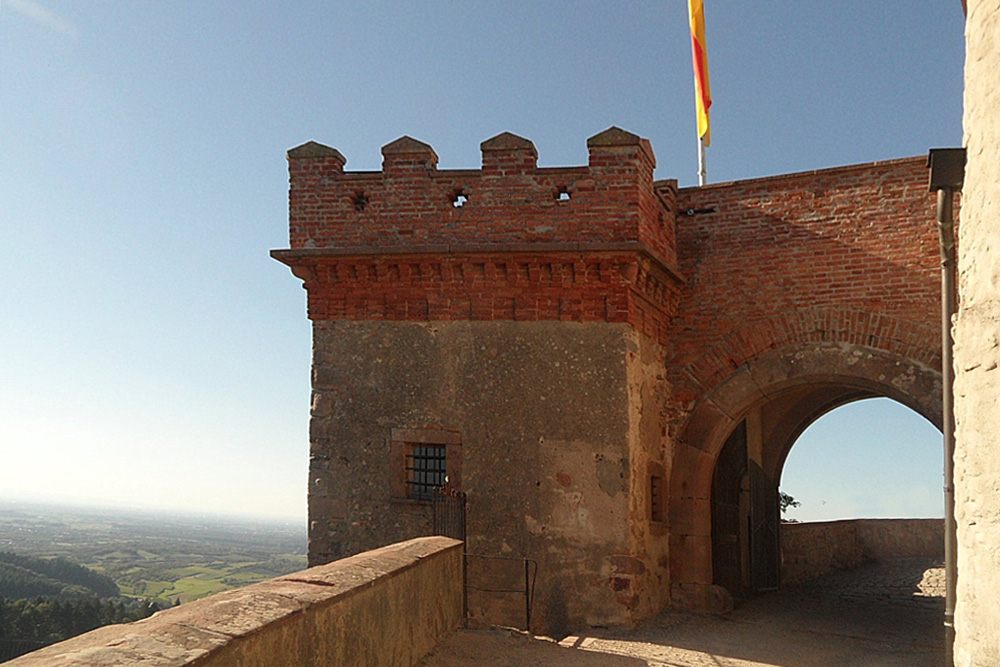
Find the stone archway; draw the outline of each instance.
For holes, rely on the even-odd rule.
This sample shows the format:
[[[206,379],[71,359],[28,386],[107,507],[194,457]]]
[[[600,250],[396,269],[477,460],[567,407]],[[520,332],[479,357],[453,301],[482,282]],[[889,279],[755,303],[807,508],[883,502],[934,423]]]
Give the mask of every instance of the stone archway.
[[[897,353],[846,342],[801,342],[762,353],[744,363],[699,400],[689,415],[674,452],[670,491],[670,565],[673,603],[677,608],[710,609],[721,592],[713,586],[719,583],[713,566],[712,505],[713,482],[720,456],[731,436],[743,427],[747,459],[755,469],[761,496],[766,496],[768,484],[775,485],[789,450],[804,429],[823,414],[846,403],[863,398],[885,395],[914,410],[941,428],[941,373],[920,361]],[[732,586],[738,569],[721,578]],[[741,581],[746,584],[748,575],[744,568]],[[746,474],[731,466],[734,474]]]

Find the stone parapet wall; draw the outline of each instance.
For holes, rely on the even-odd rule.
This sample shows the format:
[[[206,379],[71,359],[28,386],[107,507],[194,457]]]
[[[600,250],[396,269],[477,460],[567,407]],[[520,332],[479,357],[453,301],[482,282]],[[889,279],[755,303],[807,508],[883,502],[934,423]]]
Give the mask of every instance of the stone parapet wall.
[[[922,556],[943,557],[943,519],[857,519],[838,521],[781,524],[782,585],[786,586],[810,580],[834,571],[852,568],[873,560]]]
[[[131,624],[107,626],[4,663],[12,667],[120,667],[135,665],[178,667],[183,665],[260,667],[406,666],[414,665],[440,641],[458,627],[463,618],[463,543],[443,537],[428,537],[395,544],[318,567],[184,604]]]

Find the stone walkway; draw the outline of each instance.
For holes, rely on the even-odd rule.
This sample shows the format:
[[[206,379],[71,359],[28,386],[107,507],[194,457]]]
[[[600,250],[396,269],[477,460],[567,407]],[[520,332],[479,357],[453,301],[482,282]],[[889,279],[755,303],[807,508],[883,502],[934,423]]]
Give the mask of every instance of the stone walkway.
[[[944,663],[943,628],[943,567],[927,559],[898,559],[874,563],[753,599],[723,618],[667,612],[634,629],[592,631],[557,643],[508,630],[460,631],[440,645],[422,664],[426,667],[457,667],[461,665],[488,665],[495,667],[547,665],[693,667],[907,667],[938,666]]]

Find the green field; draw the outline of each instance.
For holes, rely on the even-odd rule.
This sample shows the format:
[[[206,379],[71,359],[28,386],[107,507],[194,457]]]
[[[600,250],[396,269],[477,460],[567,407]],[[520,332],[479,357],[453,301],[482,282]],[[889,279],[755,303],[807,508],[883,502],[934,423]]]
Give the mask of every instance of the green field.
[[[144,513],[129,511],[41,505],[0,500],[0,549],[35,556],[61,556],[112,577],[125,596],[155,600],[165,605],[192,600],[224,590],[253,583],[306,568],[306,539],[304,526],[274,522]]]

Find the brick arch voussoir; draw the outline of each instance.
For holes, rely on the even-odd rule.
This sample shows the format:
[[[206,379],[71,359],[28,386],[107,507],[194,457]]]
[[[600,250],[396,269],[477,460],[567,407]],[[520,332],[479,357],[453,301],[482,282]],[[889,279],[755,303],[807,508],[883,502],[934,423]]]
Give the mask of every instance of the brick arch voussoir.
[[[775,316],[757,321],[728,333],[698,358],[684,366],[679,384],[694,396],[702,396],[723,382],[747,362],[767,352],[801,343],[843,343],[877,349],[936,368],[941,366],[940,333],[935,321],[926,324],[883,313],[841,308],[812,307],[783,312]]]

